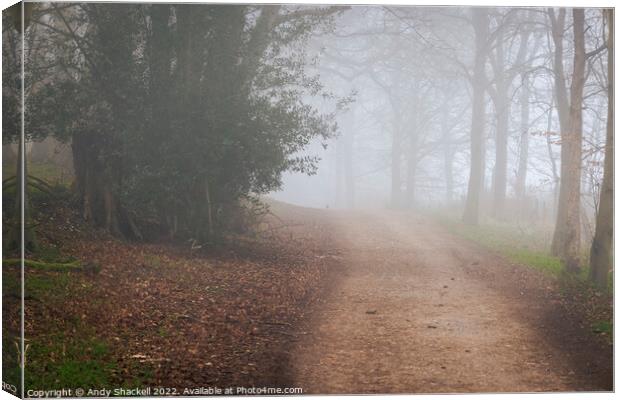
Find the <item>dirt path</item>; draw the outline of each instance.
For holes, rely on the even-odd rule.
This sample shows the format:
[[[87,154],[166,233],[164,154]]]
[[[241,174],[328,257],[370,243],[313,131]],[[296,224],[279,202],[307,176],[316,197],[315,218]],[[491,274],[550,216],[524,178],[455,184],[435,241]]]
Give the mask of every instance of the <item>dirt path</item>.
[[[312,317],[291,353],[293,384],[304,389],[304,393],[416,393],[439,392],[518,392],[596,390],[611,390],[611,354],[590,354],[588,338],[583,336],[582,328],[568,325],[546,290],[544,279],[524,268],[512,265],[472,244],[455,238],[425,218],[385,212],[376,212],[335,213],[332,222],[342,240],[338,242],[340,269],[333,274],[336,282],[328,297],[316,306]]]

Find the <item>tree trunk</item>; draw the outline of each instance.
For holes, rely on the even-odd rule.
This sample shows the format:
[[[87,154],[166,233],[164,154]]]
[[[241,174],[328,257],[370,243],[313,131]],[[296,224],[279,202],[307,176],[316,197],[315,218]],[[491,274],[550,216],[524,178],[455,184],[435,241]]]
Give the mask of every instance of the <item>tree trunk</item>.
[[[402,140],[402,135],[399,110],[396,110],[395,120],[392,138],[391,155],[391,204],[392,208],[400,208],[402,204],[401,177]]]
[[[527,73],[522,75],[521,94],[520,105],[521,109],[520,124],[520,138],[519,161],[517,175],[516,177],[515,190],[516,197],[522,205],[525,197],[525,191],[527,176],[527,171],[529,151],[529,98],[530,94],[529,81],[529,77]]]
[[[171,10],[169,5],[157,4],[150,5],[152,33],[149,42],[149,59],[150,79],[151,97],[150,99],[153,112],[153,122],[150,130],[151,134],[155,136],[155,140],[159,140],[160,136],[166,135],[170,134],[169,123],[170,125],[170,109],[169,104],[171,93],[171,66],[173,54],[173,37],[169,25],[170,12]]]
[[[13,225],[9,236],[8,245],[8,250],[17,250],[23,247],[24,251],[37,251],[38,245],[32,223],[28,192],[28,178],[26,161],[25,146],[22,135],[19,136],[16,171],[15,199],[14,210],[12,221]],[[22,241],[22,228],[23,230],[23,244]]]
[[[101,156],[102,152],[110,151],[104,136],[98,133],[87,133],[83,132],[72,136],[72,150],[75,173],[74,189],[81,201],[81,213],[84,220],[95,227],[103,228],[115,236],[124,237],[133,237],[133,231],[122,211],[118,196],[117,189],[120,184],[120,178],[119,174],[120,162],[112,158],[108,160]]]
[[[573,73],[570,91],[570,103],[568,129],[561,132],[561,177],[558,210],[554,235],[552,245],[552,253],[564,261],[567,271],[574,272],[579,271],[580,229],[580,207],[582,144],[582,120],[583,90],[585,82],[585,54],[584,31],[584,9],[573,9],[574,31],[574,52]],[[556,76],[556,80],[563,78]]]
[[[609,30],[607,43],[608,57],[608,106],[607,125],[603,183],[601,188],[599,206],[596,221],[595,233],[590,253],[590,279],[600,287],[606,287],[609,272],[612,267],[613,216],[613,197],[614,191],[613,187],[614,143],[613,133],[614,79],[613,59],[614,55],[613,45],[614,31],[614,24],[613,11],[605,10]]]
[[[565,78],[563,61],[564,53],[563,45],[566,9],[561,8],[556,19],[553,9],[549,9],[549,16],[551,21],[552,31],[552,36],[554,44],[554,59],[553,63],[554,81],[554,88],[561,133],[567,131],[569,122],[569,102],[567,96],[567,91]]]
[[[420,126],[420,122],[416,111],[414,111],[413,119],[411,125],[408,130],[409,134],[408,139],[409,144],[407,152],[407,177],[406,182],[405,205],[408,208],[415,208],[416,177],[418,160],[418,138]],[[421,107],[419,94],[415,93],[414,110],[419,110]],[[419,83],[416,87],[416,91],[420,92]]]
[[[119,212],[118,201],[113,189],[110,186],[107,181],[102,190],[102,194],[104,207],[105,221],[105,229],[112,234],[116,236],[123,236],[120,229],[118,217]]]
[[[495,94],[492,98],[495,109],[496,124],[495,157],[492,186],[493,196],[493,216],[498,219],[502,219],[504,215],[507,182],[507,154],[510,107],[509,91],[511,79],[505,70],[504,47],[504,27],[500,26],[496,43],[495,58],[492,63],[496,82]]]
[[[208,179],[205,182],[205,199],[206,203],[207,221],[208,227],[207,232],[209,239],[212,239],[214,235],[213,216],[213,211],[212,202],[209,184]]]
[[[472,105],[470,167],[467,195],[463,220],[466,224],[477,225],[479,221],[480,198],[483,187],[484,147],[485,106],[484,99],[486,81],[485,72],[485,64],[487,48],[487,41],[489,25],[487,10],[475,7],[472,11],[475,34],[475,55],[473,75],[471,80],[472,88]]]
[[[344,165],[345,194],[346,202],[346,207],[350,209],[354,208],[355,198],[355,185],[353,169],[354,133],[353,127],[350,123],[349,129],[344,135],[343,139],[344,141],[344,155],[343,159]]]
[[[440,123],[441,129],[441,135],[443,146],[443,157],[444,171],[446,203],[449,205],[453,199],[454,186],[453,171],[453,160],[454,152],[450,135],[450,128],[448,122],[450,118],[450,111],[449,107],[450,101],[450,94],[446,91],[444,98],[442,110],[442,115]]]
[[[337,139],[336,146],[334,155],[335,175],[335,208],[343,208],[344,206],[345,189],[343,184],[344,178],[344,174],[343,167],[344,159],[343,155],[344,151],[343,137],[342,136]]]
[[[406,198],[406,208],[415,208],[416,193],[415,192],[416,181],[417,165],[417,158],[416,149],[417,145],[412,140],[409,151],[407,162],[407,175]]]
[[[551,106],[548,112],[547,121],[547,127],[546,131],[547,133],[545,136],[546,142],[547,152],[551,166],[551,170],[553,179],[552,187],[553,185],[553,195],[551,209],[551,218],[554,219],[556,218],[557,208],[557,204],[559,193],[559,183],[560,179],[557,170],[557,164],[553,152],[552,143],[550,135],[551,130],[552,126],[553,116],[553,98],[552,100]]]
[[[508,148],[509,126],[511,111],[511,96],[510,89],[518,68],[522,68],[528,49],[528,39],[530,35],[530,30],[522,27],[521,31],[519,48],[516,57],[510,66],[507,65],[504,48],[505,40],[504,31],[508,22],[504,21],[498,28],[495,50],[495,57],[490,57],[495,77],[495,90],[491,92],[496,114],[496,155],[493,173],[493,214],[495,218],[501,219],[505,218],[505,207],[507,191],[508,169]]]
[[[495,163],[493,173],[493,216],[498,219],[504,218],[507,182],[507,164],[508,160],[507,156],[508,144],[508,129],[510,109],[509,101],[505,97],[508,93],[502,89],[502,93],[498,89],[498,97],[500,97],[496,103],[497,122],[496,131],[496,142]]]
[[[94,139],[93,135],[86,133],[80,133],[73,136],[72,141],[72,146],[73,162],[75,170],[75,174],[74,189],[81,201],[81,213],[84,220],[94,225],[98,225],[95,216],[98,214],[94,211],[97,209],[96,200],[98,197],[97,193],[100,186],[98,175],[102,168],[97,150],[97,144]]]

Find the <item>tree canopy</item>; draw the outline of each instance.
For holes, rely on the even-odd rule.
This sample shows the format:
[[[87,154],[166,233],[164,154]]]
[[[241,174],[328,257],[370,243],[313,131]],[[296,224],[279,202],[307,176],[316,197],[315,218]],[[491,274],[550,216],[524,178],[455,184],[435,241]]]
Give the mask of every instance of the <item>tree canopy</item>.
[[[212,6],[195,5],[65,4],[39,4],[24,40],[41,48],[37,52],[26,46],[27,116],[26,127],[29,137],[54,136],[71,142],[76,176],[75,185],[84,218],[118,236],[142,238],[146,232],[191,238],[203,242],[236,226],[255,196],[279,188],[283,171],[294,170],[312,174],[317,159],[297,154],[316,137],[327,139],[337,133],[333,117],[337,99],[322,88],[317,76],[308,73],[305,64],[305,47],[311,33],[330,29],[332,17],[344,8],[266,5]],[[18,78],[20,52],[16,51],[7,58],[13,61],[5,73]],[[5,116],[19,113],[14,97],[5,97]],[[316,98],[329,103],[320,110],[307,99]],[[15,119],[5,118],[5,131],[17,132],[16,126],[7,126]],[[9,24],[5,35],[17,39]]]

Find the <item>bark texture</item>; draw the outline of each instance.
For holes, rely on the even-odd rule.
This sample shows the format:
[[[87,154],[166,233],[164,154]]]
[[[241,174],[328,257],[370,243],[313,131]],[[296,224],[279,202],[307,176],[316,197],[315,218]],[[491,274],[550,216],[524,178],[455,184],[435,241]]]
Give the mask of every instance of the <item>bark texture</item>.
[[[561,131],[561,177],[558,209],[555,230],[552,245],[552,253],[564,261],[567,271],[574,272],[579,271],[580,229],[580,203],[582,161],[582,116],[583,92],[585,81],[585,66],[584,9],[573,9],[574,55],[572,80],[570,90],[570,103],[567,129]],[[556,80],[563,79],[562,76],[556,76]],[[557,104],[561,104],[559,97]]]

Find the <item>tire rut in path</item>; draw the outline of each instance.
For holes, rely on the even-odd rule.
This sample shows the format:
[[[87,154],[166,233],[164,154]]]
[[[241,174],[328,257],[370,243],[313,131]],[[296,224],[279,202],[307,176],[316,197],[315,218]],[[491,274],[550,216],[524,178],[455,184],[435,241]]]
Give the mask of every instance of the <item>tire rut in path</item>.
[[[495,268],[501,260],[447,234],[424,218],[391,213],[343,212],[333,218],[334,228],[342,239],[338,244],[342,256],[338,282],[324,301],[316,306],[306,333],[293,349],[291,359],[293,383],[308,393],[389,393],[518,392],[591,390],[610,390],[573,369],[573,364],[561,347],[550,343],[540,325],[544,318],[544,307],[517,290],[503,291],[495,288],[485,271]]]

